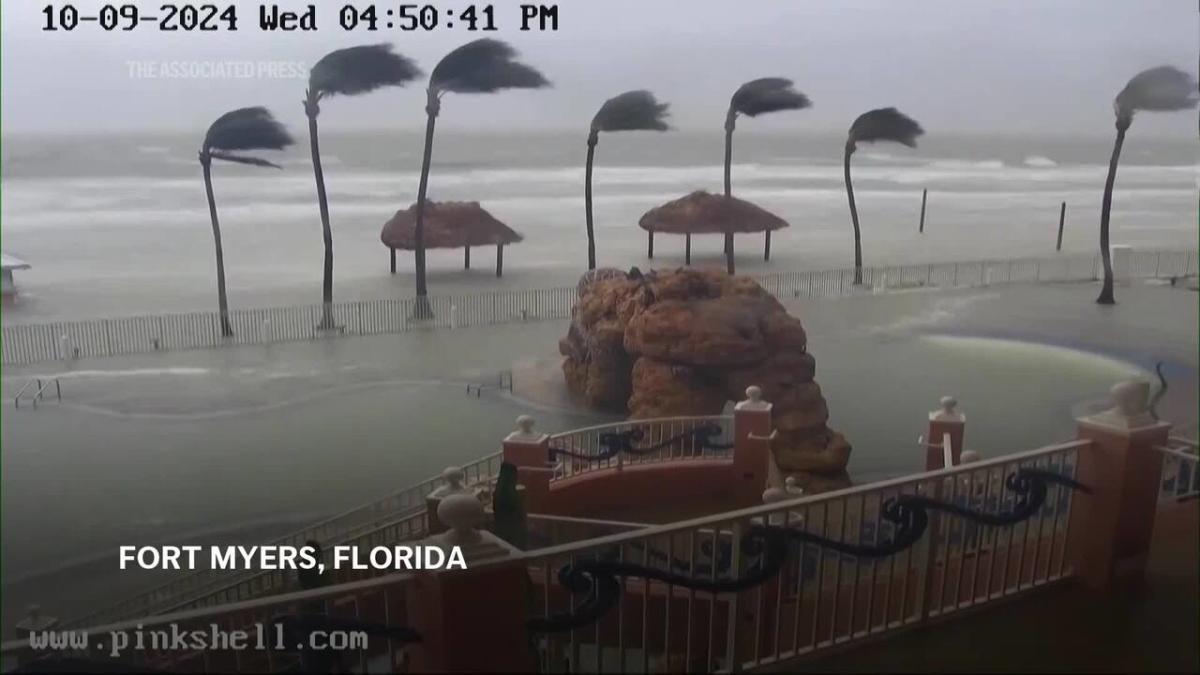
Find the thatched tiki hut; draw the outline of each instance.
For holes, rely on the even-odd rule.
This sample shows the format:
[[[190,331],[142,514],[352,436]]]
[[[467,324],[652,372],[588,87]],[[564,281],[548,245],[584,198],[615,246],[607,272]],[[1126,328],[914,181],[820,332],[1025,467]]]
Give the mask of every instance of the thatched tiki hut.
[[[685,253],[686,265],[691,263],[691,238],[693,234],[727,234],[765,232],[764,260],[769,260],[772,231],[788,227],[787,222],[764,209],[742,199],[709,193],[701,190],[649,210],[640,219],[639,226],[648,232],[648,257],[653,259],[654,233],[681,234],[686,236]]]
[[[470,269],[472,246],[497,246],[496,277],[502,276],[504,246],[522,241],[522,236],[494,217],[476,202],[426,202],[424,217],[424,243],[426,248],[464,248],[464,269]],[[396,249],[415,250],[416,203],[407,209],[399,210],[384,226],[381,233],[381,242],[390,249],[390,269],[392,274],[396,274]]]

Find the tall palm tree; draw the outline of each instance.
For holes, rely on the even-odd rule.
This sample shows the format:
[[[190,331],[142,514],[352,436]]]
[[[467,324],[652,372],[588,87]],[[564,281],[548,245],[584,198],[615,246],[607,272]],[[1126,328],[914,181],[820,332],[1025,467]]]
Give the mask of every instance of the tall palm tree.
[[[789,79],[777,77],[768,77],[749,81],[740,86],[732,96],[725,123],[724,190],[725,197],[731,197],[732,140],[738,114],[753,117],[763,114],[780,111],[805,109],[811,105],[810,99],[793,88],[793,82]],[[726,232],[724,243],[728,273],[732,275],[734,271],[734,248],[732,232]]]
[[[538,70],[515,60],[518,53],[509,45],[499,40],[484,38],[467,43],[453,50],[438,63],[431,74],[427,91],[427,123],[415,221],[416,297],[415,318],[427,318],[433,316],[427,298],[424,239],[424,214],[436,119],[440,111],[440,99],[446,93],[492,93],[506,89],[547,87],[550,83]]]
[[[670,104],[659,103],[651,92],[644,90],[635,90],[623,93],[606,101],[593,118],[587,142],[587,153],[585,177],[585,204],[588,247],[588,270],[596,269],[592,197],[592,183],[594,152],[601,131],[609,132],[643,130],[665,131],[669,129],[665,119]]]
[[[925,132],[919,124],[893,107],[869,110],[860,116],[851,125],[845,146],[844,163],[844,177],[854,232],[855,248],[855,270],[853,284],[858,285],[862,283],[862,253],[859,221],[852,186],[850,166],[851,157],[857,148],[857,143],[864,142],[872,143],[881,141],[896,142],[911,148],[916,148],[916,138]]]
[[[1100,228],[1100,246],[1104,272],[1103,286],[1096,303],[1103,304],[1115,304],[1113,289],[1113,274],[1109,242],[1109,228],[1112,197],[1117,167],[1126,132],[1131,124],[1134,113],[1139,110],[1152,111],[1173,111],[1191,108],[1197,106],[1197,84],[1189,74],[1170,66],[1159,66],[1141,72],[1131,79],[1117,96],[1114,102],[1115,124],[1117,133],[1110,161],[1103,195]]]
[[[222,244],[217,211],[212,184],[211,165],[214,159],[255,166],[281,168],[273,163],[263,159],[230,153],[251,150],[282,150],[293,143],[293,138],[265,107],[248,107],[231,111],[218,118],[208,130],[199,153],[199,160],[202,167],[215,246],[219,313],[222,336],[227,337],[233,334],[228,315]]]
[[[420,75],[420,70],[410,59],[393,52],[390,44],[377,44],[342,49],[331,52],[318,61],[311,70],[304,105],[308,120],[310,147],[320,212],[324,246],[324,259],[322,293],[323,309],[320,328],[332,328],[333,246],[326,189],[320,155],[317,117],[320,112],[320,102],[323,98],[337,95],[352,96],[365,94],[386,86],[401,86]]]

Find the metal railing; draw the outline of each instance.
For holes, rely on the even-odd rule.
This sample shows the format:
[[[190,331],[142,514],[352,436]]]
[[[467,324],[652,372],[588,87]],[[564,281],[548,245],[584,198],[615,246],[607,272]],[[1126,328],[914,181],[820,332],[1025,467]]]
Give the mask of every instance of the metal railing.
[[[1200,457],[1198,453],[1200,446],[1195,440],[1172,436],[1168,445],[1157,448],[1163,455],[1161,498],[1181,500],[1196,498],[1200,493]]]
[[[592,426],[552,435],[549,439],[551,454],[557,456],[551,481],[561,480],[600,469],[617,468],[621,466],[672,461],[729,457],[729,450],[711,448],[701,441],[701,437],[692,434],[712,425],[720,426],[720,433],[707,437],[715,445],[730,445],[733,441],[733,416],[694,416],[633,420]],[[658,445],[663,446],[650,452],[635,455],[621,452],[605,457],[608,446],[605,442],[607,436],[639,430],[641,437],[637,444],[644,447]],[[573,454],[555,453],[556,450],[564,450]]]
[[[172,609],[249,599],[284,588],[287,582],[280,574],[239,572],[208,569],[194,571],[108,607],[65,623],[69,626],[79,626],[119,620],[133,616],[145,616]],[[438,477],[428,479],[376,501],[352,509],[272,541],[268,545],[301,546],[311,540],[327,545],[344,543],[354,538],[385,530],[414,517],[424,518],[425,498],[444,481]],[[461,466],[466,486],[487,482],[498,473],[503,453],[494,453]]]
[[[165,671],[202,672],[295,672],[301,657],[293,644],[278,645],[273,625],[283,615],[316,614],[338,620],[353,620],[398,627],[408,625],[406,595],[412,576],[407,572],[320,589],[302,591],[264,598],[154,616],[148,616],[87,628],[89,650],[32,651],[28,639],[11,640],[0,645],[0,653],[6,661],[17,660],[23,664],[34,659],[70,657],[89,659],[106,672],[115,672],[118,664]],[[338,672],[408,672],[403,645],[393,640],[372,637],[365,645],[331,653],[332,658],[340,662]],[[215,627],[227,634],[236,630],[248,631],[251,643],[265,638],[264,649],[235,649],[228,647],[196,648],[190,641],[180,649],[168,640],[166,649],[153,648],[155,631],[165,631],[169,636],[175,628],[190,635],[193,630],[211,636]],[[135,643],[128,643],[118,658],[111,658],[113,634],[137,635],[144,639],[145,648],[135,648]],[[80,669],[77,662],[59,673]],[[266,627],[268,634],[260,636],[258,626]]]
[[[428,298],[434,319],[413,321],[413,299],[390,299],[334,303],[332,311],[338,329],[320,329],[322,305],[258,309],[235,309],[228,313],[234,336],[222,337],[217,312],[200,312],[5,326],[0,344],[3,365],[27,364],[71,358],[101,357],[214,347],[265,344],[343,336],[403,333],[418,327],[452,328],[569,318],[578,291],[573,287],[504,291]],[[829,297],[871,290],[880,291],[923,287],[962,288],[1000,284],[1096,280],[1100,271],[1099,256],[1059,255],[1051,257],[990,261],[955,262],[863,268],[863,286],[853,286],[853,269],[783,272],[754,275],[755,279],[778,297]],[[1176,278],[1196,275],[1200,264],[1196,250],[1149,250],[1129,252],[1128,275],[1133,278]]]
[[[32,388],[32,393],[28,395],[32,407],[36,409],[38,402],[44,398],[45,393],[52,384],[54,388],[56,400],[61,402],[62,398],[61,385],[59,378],[51,378],[45,381],[39,378],[35,378],[28,381],[20,388],[14,398],[14,407],[19,410],[21,400],[28,390]]]
[[[945,513],[931,513],[929,528],[916,544],[887,557],[860,557],[805,543],[795,544],[780,574],[755,587],[740,592],[705,592],[657,580],[621,577],[616,606],[593,622],[570,630],[539,634],[537,644],[543,672],[735,671],[766,666],[973,607],[1069,577],[1073,573],[1066,558],[1072,491],[1063,485],[1051,485],[1046,500],[1029,519],[1011,526],[985,525]],[[742,548],[745,533],[764,524],[799,529],[828,539],[870,546],[893,541],[899,531],[885,516],[889,501],[906,496],[926,496],[987,513],[1012,512],[1021,498],[1007,478],[1022,469],[1037,469],[1073,478],[1078,457],[1091,443],[1077,441],[884,482],[528,553],[528,569],[537,591],[535,618],[549,619],[579,611],[584,600],[557,585],[561,568],[590,561],[630,563],[700,579],[736,578],[754,566],[757,552]]]

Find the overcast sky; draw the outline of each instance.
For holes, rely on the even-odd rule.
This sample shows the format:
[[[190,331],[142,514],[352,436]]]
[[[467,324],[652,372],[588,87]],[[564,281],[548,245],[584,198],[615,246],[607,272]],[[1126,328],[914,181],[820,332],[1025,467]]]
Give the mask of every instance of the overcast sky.
[[[203,130],[220,112],[247,105],[267,105],[293,127],[302,120],[303,78],[162,79],[131,76],[130,62],[231,61],[313,63],[330,49],[389,40],[428,71],[448,49],[485,34],[507,40],[554,82],[553,90],[459,97],[445,103],[439,123],[445,128],[584,128],[602,100],[628,89],[649,88],[671,104],[674,125],[684,129],[719,128],[732,91],[743,81],[764,76],[788,76],[815,102],[812,110],[752,122],[759,129],[844,130],[859,112],[893,104],[937,131],[1110,134],[1112,127],[1111,101],[1126,80],[1140,70],[1167,62],[1196,74],[1200,15],[1194,0],[561,0],[558,32],[520,32],[518,2],[494,0],[498,33],[467,33],[461,22],[429,32],[343,31],[336,23],[341,0],[320,1],[317,33],[264,33],[257,28],[257,2],[238,1],[241,22],[236,33],[162,33],[151,27],[105,33],[97,24],[82,24],[73,32],[43,32],[43,1],[5,0],[2,4],[3,131]],[[418,85],[324,105],[323,129],[393,128],[417,131],[423,127],[423,86]],[[1135,124],[1140,134],[1197,137],[1196,113],[1143,114]],[[103,1],[74,0],[83,14],[94,14]],[[446,0],[434,4],[459,13],[469,3]],[[143,10],[156,14],[160,1],[140,1]],[[283,0],[282,6],[301,7],[307,3]]]

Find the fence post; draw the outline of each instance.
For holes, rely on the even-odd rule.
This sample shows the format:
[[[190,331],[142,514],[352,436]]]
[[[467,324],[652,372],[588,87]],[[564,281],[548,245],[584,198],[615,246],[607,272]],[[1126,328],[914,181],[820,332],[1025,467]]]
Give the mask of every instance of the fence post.
[[[950,396],[945,396],[940,399],[940,408],[929,413],[927,434],[925,438],[926,455],[925,466],[927,472],[944,468],[944,450],[942,446],[944,435],[949,434],[951,441],[951,455],[956,466],[961,460],[965,428],[965,415],[956,410],[957,400]]]
[[[1088,588],[1104,590],[1123,582],[1138,582],[1145,572],[1161,485],[1162,455],[1155,447],[1167,444],[1171,424],[1153,419],[1149,411],[1149,381],[1123,381],[1111,388],[1113,407],[1107,411],[1078,419],[1077,437],[1092,443],[1078,452],[1076,478],[1090,489],[1090,494],[1076,492],[1071,510],[1070,560],[1078,576]]]
[[[761,388],[757,386],[749,386],[746,390],[747,399],[736,404],[734,411],[734,447],[732,460],[735,484],[734,491],[739,501],[748,505],[759,501],[765,488],[770,467],[774,461],[771,444],[774,434],[772,419],[772,404],[763,400]]]
[[[460,493],[446,498],[438,508],[438,516],[450,526],[449,531],[427,538],[424,544],[443,549],[449,559],[453,549],[461,552],[467,568],[420,571],[415,573],[406,590],[407,613],[412,628],[421,635],[421,642],[410,647],[413,671],[418,672],[533,672],[537,665],[534,651],[530,645],[526,627],[531,582],[526,568],[515,555],[518,551],[499,537],[479,528],[487,518],[483,506],[475,496]]]
[[[446,526],[439,518],[437,514],[439,506],[444,499],[454,494],[467,493],[468,489],[463,484],[465,476],[461,468],[453,465],[443,470],[441,474],[446,483],[434,489],[426,496],[427,524],[426,532],[430,534],[436,534],[446,530]]]
[[[549,492],[549,481],[553,474],[553,469],[549,456],[549,436],[535,431],[535,419],[527,415],[520,415],[516,421],[517,429],[506,436],[503,442],[503,461],[517,466],[518,482],[526,488],[526,512],[534,513],[543,512]]]

